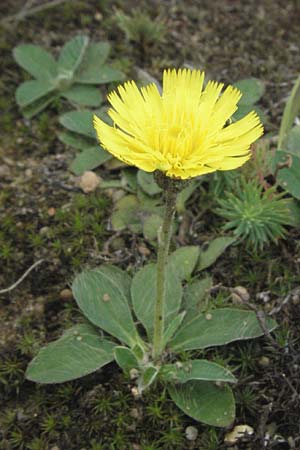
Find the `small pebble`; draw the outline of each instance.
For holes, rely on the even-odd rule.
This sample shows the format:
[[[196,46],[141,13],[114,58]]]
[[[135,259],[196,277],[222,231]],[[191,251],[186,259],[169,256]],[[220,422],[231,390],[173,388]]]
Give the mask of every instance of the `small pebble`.
[[[270,366],[270,358],[266,356],[262,356],[259,360],[258,362],[261,367],[266,367]]]
[[[143,256],[149,256],[151,252],[150,251],[146,246],[140,245],[138,248],[139,253]]]
[[[225,435],[224,441],[225,443],[230,445],[235,444],[241,439],[246,436],[253,435],[254,431],[252,427],[248,425],[237,425],[239,426],[235,426],[233,430]]]
[[[133,368],[129,371],[130,379],[132,380],[136,379],[139,375],[139,373],[137,369]]]
[[[185,430],[185,434],[186,438],[190,441],[195,441],[197,439],[198,435],[198,429],[193,426],[188,426]]]
[[[85,193],[89,193],[95,191],[95,190],[98,186],[99,185],[101,180],[94,172],[90,171],[86,171],[80,178],[79,185],[83,192]]]
[[[55,216],[56,212],[56,209],[54,207],[50,207],[47,212],[48,212],[48,216],[52,217]]]
[[[239,303],[244,302],[248,302],[250,298],[250,296],[246,288],[242,286],[237,286],[233,288],[231,292],[233,301]]]
[[[73,295],[71,290],[67,288],[66,288],[62,290],[59,295],[60,299],[66,301],[73,299]]]

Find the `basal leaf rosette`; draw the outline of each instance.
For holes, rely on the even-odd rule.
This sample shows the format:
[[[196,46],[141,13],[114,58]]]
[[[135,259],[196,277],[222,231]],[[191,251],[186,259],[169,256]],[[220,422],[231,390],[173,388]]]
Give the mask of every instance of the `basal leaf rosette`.
[[[113,122],[112,127],[94,115],[94,124],[100,144],[113,155],[126,163],[137,167],[147,172],[158,170],[173,178],[186,179],[219,170],[231,170],[242,166],[251,156],[250,147],[263,133],[263,127],[257,114],[253,111],[234,123],[229,123],[230,119],[237,110],[242,94],[237,88],[229,86],[222,92],[224,84],[209,81],[204,89],[204,73],[198,70],[180,69],[164,70],[162,95],[154,83],[139,89],[133,80],[120,86],[107,97],[112,107],[107,111]]]

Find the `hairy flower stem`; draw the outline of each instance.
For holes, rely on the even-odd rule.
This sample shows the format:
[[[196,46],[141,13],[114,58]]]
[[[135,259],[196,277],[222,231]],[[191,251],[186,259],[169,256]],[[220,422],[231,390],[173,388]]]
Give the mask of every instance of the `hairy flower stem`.
[[[173,186],[171,180],[166,187],[166,200],[164,217],[159,244],[157,262],[156,298],[154,316],[153,350],[152,355],[154,360],[157,360],[160,356],[163,349],[164,316],[165,290],[166,292],[165,283],[165,279],[167,260],[169,249],[172,229],[172,225],[174,216],[177,193]]]

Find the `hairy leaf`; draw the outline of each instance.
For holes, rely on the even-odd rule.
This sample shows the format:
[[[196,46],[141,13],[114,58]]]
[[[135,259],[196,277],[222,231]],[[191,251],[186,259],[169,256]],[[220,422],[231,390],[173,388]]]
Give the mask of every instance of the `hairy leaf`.
[[[205,381],[190,381],[184,384],[170,385],[168,390],[172,399],[179,408],[184,411],[184,413],[196,420],[212,426],[222,427],[229,426],[233,421],[235,417],[235,404],[233,395],[231,389],[226,385],[222,387],[218,387],[214,383]]]
[[[118,285],[116,278],[105,270],[98,269],[85,271],[78,275],[75,279],[72,286],[73,293],[77,303],[84,314],[90,321],[129,346],[133,346],[139,339],[130,311],[128,301],[122,290]]]
[[[263,335],[262,329],[257,319],[255,312],[245,310],[229,308],[219,308],[204,314],[200,314],[188,323],[183,324],[179,329],[170,343],[170,348],[174,351],[179,352],[184,350],[201,349],[214,346],[224,345],[237,340],[241,340],[255,338]],[[273,319],[267,318],[266,325],[269,330],[273,330],[276,326],[276,322]]]
[[[86,171],[92,170],[96,168],[112,157],[108,152],[104,150],[99,146],[95,147],[91,147],[85,150],[78,154],[72,162],[69,169],[77,175],[82,175]]]
[[[57,65],[52,55],[39,46],[30,44],[23,44],[14,48],[13,55],[16,61],[19,65],[33,76],[39,80],[54,80],[57,75]]]
[[[41,349],[36,357],[32,360],[27,369],[26,374],[27,379],[40,383],[60,383],[78,378],[93,372],[97,370],[114,359],[113,351],[115,344],[108,340],[101,337],[91,325],[84,324],[77,325],[66,331],[62,337],[56,341]]]

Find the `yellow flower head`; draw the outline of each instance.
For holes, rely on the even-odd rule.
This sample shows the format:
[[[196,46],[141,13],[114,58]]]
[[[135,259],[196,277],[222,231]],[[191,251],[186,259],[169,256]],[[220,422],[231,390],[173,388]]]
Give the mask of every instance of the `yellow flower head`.
[[[243,94],[237,89],[229,85],[221,95],[223,84],[210,81],[203,90],[204,73],[197,70],[182,69],[177,71],[168,69],[163,72],[163,91],[161,95],[154,83],[139,89],[133,81],[125,83],[109,94],[108,99],[112,107],[108,112],[115,125],[111,127],[94,115],[94,124],[99,140],[103,147],[116,157],[129,165],[133,165],[147,172],[160,170],[170,177],[185,179],[218,170],[230,170],[242,166],[250,157],[250,145],[263,134],[263,127],[256,113],[252,111],[242,119],[228,125],[228,121],[237,109],[237,104]]]

